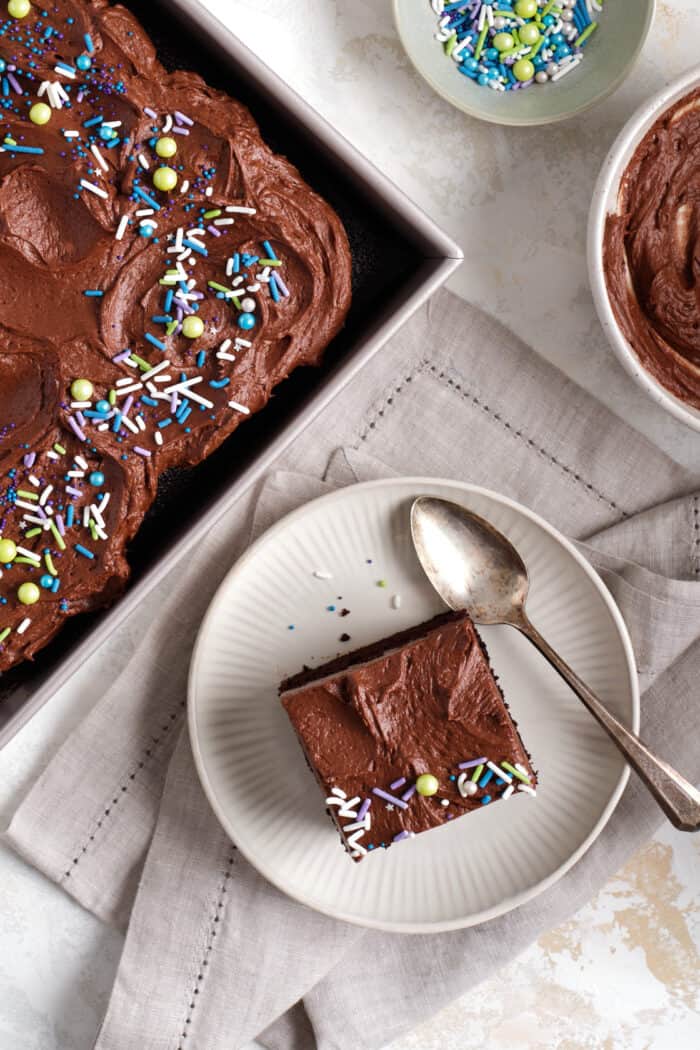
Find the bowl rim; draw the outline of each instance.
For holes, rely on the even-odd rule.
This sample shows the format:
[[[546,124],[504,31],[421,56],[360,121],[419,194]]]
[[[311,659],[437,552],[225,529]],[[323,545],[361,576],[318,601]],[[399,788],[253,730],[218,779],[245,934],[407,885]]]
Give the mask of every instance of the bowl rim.
[[[632,153],[652,125],[666,111],[694,88],[700,87],[700,65],[695,65],[657,91],[637,108],[619,132],[605,158],[594,187],[588,222],[587,237],[587,261],[589,281],[597,314],[609,344],[624,368],[653,401],[677,419],[692,429],[700,432],[700,412],[685,404],[662,386],[645,368],[620,328],[611,304],[603,267],[603,244],[605,224],[609,212],[608,201],[614,187],[619,185]]]
[[[404,0],[392,0],[393,17],[398,37],[404,52],[415,70],[436,93],[455,108],[476,119],[499,126],[520,127],[535,127],[552,125],[579,115],[601,102],[621,86],[634,67],[647,40],[656,12],[657,0],[645,0],[647,6],[646,19],[640,39],[634,51],[615,77],[590,99],[559,113],[541,117],[520,117],[516,118],[511,115],[495,115],[487,114],[441,87],[433,77],[415,61],[406,41],[402,27],[403,23],[400,8]],[[426,7],[429,0],[424,0]]]

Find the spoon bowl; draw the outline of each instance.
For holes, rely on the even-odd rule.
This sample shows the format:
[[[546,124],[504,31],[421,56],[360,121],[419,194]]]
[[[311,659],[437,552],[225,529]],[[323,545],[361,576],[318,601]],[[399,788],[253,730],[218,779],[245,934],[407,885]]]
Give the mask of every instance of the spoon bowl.
[[[431,497],[420,497],[414,501],[411,512],[411,529],[413,542],[421,564],[432,585],[452,610],[466,610],[474,621],[483,625],[519,622],[530,587],[527,570],[518,552],[509,541],[488,522],[457,504]]]

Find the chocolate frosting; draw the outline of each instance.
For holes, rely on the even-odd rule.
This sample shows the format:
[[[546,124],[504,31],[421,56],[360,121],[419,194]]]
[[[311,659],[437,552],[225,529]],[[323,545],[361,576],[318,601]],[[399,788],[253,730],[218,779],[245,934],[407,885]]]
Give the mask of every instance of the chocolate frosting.
[[[489,663],[483,643],[466,613],[450,613],[286,681],[281,687],[282,701],[310,764],[326,796],[339,787],[348,797],[371,798],[371,827],[362,840],[364,848],[388,846],[400,832],[419,833],[444,824],[465,813],[483,807],[487,794],[495,801],[506,788],[496,784],[496,778],[472,796],[462,797],[457,782],[459,762],[488,757],[496,766],[503,761],[524,766],[533,789],[538,781]],[[439,780],[439,793],[429,798],[414,793],[404,810],[371,793],[377,787],[399,797],[423,773],[431,773]],[[335,806],[331,809],[340,829],[354,820],[339,820]],[[404,777],[407,783],[392,792],[390,784]]]
[[[629,162],[620,186],[617,212],[607,217],[604,240],[604,270],[611,304],[619,326],[645,369],[674,396],[700,409],[700,98],[698,89],[667,110],[645,135]]]
[[[155,496],[159,475],[169,467],[197,464],[270,399],[274,387],[299,365],[314,365],[343,323],[350,302],[351,262],[345,231],[332,209],[304,183],[296,168],[267,148],[249,111],[190,72],[166,73],[139,22],[126,10],[102,0],[61,0],[33,4],[29,16],[0,23],[2,133],[0,137],[0,535],[28,552],[3,568],[0,583],[0,672],[35,654],[70,616],[109,603],[121,592],[130,573],[124,552]],[[176,171],[178,186],[168,193],[157,190],[153,176],[163,164]],[[19,585],[43,580],[40,600],[29,607],[18,602]],[[200,338],[186,338],[181,323],[193,312],[205,325]],[[79,378],[90,380],[94,390],[86,402],[76,402],[70,387]],[[29,118],[30,107],[41,101],[51,106],[50,121],[40,126]],[[177,142],[176,156],[162,161],[154,147],[165,136]]]

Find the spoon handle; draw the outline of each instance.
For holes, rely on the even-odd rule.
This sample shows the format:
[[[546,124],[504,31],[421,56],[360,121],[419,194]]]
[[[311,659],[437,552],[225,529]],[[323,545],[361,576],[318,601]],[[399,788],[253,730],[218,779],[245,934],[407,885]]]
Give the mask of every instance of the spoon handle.
[[[523,620],[514,624],[540,651],[578,696],[593,716],[607,733],[648,788],[673,825],[681,831],[700,831],[700,792],[667,763],[654,755],[644,743],[621,723],[607,710],[596,696],[552,647],[527,618],[523,616]]]

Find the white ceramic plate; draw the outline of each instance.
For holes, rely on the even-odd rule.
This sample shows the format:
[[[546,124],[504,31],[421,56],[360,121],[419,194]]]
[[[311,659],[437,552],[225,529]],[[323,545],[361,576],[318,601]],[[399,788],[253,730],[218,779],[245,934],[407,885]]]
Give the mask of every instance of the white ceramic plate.
[[[460,483],[430,479],[395,479],[354,486],[316,500],[283,519],[250,548],[224,580],[205,618],[193,656],[189,688],[189,722],[195,758],[203,786],[220,821],[245,856],[279,889],[323,913],[371,928],[418,933],[460,928],[498,916],[544,891],[584,853],[605,825],[627,781],[628,768],[607,738],[538,653],[512,629],[498,626],[483,631],[496,672],[541,778],[536,800],[522,794],[353,863],[325,812],[324,802],[277,696],[278,683],[286,675],[426,619],[443,608],[418,565],[410,540],[409,509],[415,495],[433,494],[457,501],[481,514],[509,536],[529,566],[532,584],[528,608],[535,623],[618,717],[637,729],[638,697],[633,653],[621,616],[601,581],[563,537],[529,511],[501,496]],[[333,573],[331,581],[315,578],[315,570]],[[401,608],[392,608],[393,595],[401,594]],[[344,646],[338,639],[345,631],[352,637]]]
[[[655,402],[691,428],[700,431],[700,410],[680,400],[662,386],[642,365],[637,355],[618,326],[608,293],[603,266],[603,243],[607,215],[617,212],[620,183],[628,165],[640,142],[654,123],[681,98],[700,86],[700,67],[694,67],[647,100],[633,115],[625,125],[612,146],[604,162],[594,190],[588,226],[588,244],[587,249],[589,277],[595,305],[601,324],[610,343],[618,358],[627,371]]]

